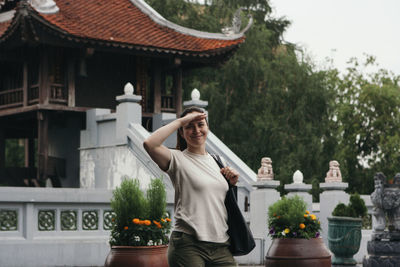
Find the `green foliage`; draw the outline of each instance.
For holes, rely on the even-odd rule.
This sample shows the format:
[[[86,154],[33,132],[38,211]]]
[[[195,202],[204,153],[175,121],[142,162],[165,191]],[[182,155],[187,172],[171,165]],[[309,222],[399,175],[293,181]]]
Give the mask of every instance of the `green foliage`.
[[[366,216],[367,214],[367,208],[366,208],[364,200],[362,199],[358,193],[357,193],[350,195],[350,201],[349,205],[346,205],[342,203],[339,203],[335,208],[332,213],[333,216],[339,216],[350,217],[361,218]]]
[[[111,207],[115,214],[113,228],[111,234],[110,245],[113,246],[117,245],[134,246],[159,245],[168,243],[168,235],[171,225],[171,220],[165,217],[166,213],[166,195],[165,188],[161,179],[153,179],[147,191],[146,198],[140,188],[139,180],[131,180],[126,177],[121,186],[116,188],[113,192],[113,197],[111,201]]]
[[[321,228],[320,223],[316,216],[306,211],[306,204],[302,198],[298,196],[294,196],[290,198],[284,197],[269,207],[268,212],[268,219],[269,235],[274,238],[304,238],[308,239],[310,238],[319,237]]]
[[[24,146],[22,142],[21,144],[22,139],[6,139],[5,146],[5,166],[8,167],[24,167],[24,159],[25,155]]]
[[[350,60],[346,73],[341,78],[337,72],[331,76],[330,82],[336,86],[337,96],[337,104],[335,112],[335,127],[331,128],[338,144],[335,150],[335,157],[341,164],[342,175],[349,184],[349,191],[370,194],[373,190],[373,175],[377,172],[383,172],[393,177],[397,169],[396,165],[400,158],[400,112],[398,108],[400,104],[399,77],[383,69],[379,69],[373,56],[366,56],[365,61],[361,62],[354,58]],[[372,72],[367,70],[378,69]]]
[[[212,131],[255,171],[259,168],[261,158],[267,156],[272,158],[275,176],[281,183],[279,190],[284,193],[283,185],[291,182],[294,171],[301,170],[305,178],[305,183],[313,183],[313,201],[318,201],[318,184],[322,182],[328,169],[329,161],[335,159],[341,164],[341,170],[344,181],[349,183],[348,191],[369,194],[373,191],[373,175],[380,170],[390,177],[395,175],[396,165],[400,160],[400,102],[399,77],[385,70],[380,69],[367,73],[368,68],[376,69],[375,58],[367,56],[365,62],[361,63],[356,59],[351,59],[346,72],[342,74],[336,69],[330,66],[324,69],[317,69],[314,64],[300,47],[282,41],[283,34],[290,24],[286,18],[273,18],[269,1],[251,0],[207,0],[204,5],[192,4],[196,1],[173,0],[163,1],[147,0],[148,3],[169,20],[184,26],[204,31],[217,32],[222,28],[231,24],[232,15],[238,7],[244,7],[242,18],[251,13],[254,18],[254,24],[246,34],[246,40],[230,59],[218,68],[195,69],[190,73],[185,73],[183,99],[189,99],[192,88],[199,88],[203,99],[209,101],[210,127]]]
[[[158,220],[164,216],[165,216],[166,206],[166,193],[164,185],[161,179],[153,179],[151,182],[146,194],[148,203],[148,211],[149,213],[148,218],[151,220]]]

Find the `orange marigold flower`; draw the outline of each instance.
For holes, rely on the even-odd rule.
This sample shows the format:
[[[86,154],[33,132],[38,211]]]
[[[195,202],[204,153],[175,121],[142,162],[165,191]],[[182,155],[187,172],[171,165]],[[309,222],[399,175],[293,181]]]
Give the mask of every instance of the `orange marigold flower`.
[[[114,222],[115,220],[115,218],[110,219]]]
[[[306,227],[305,224],[302,223],[299,225],[300,229],[304,229]]]
[[[125,225],[124,230],[128,230],[128,226],[126,226]]]
[[[164,219],[168,222],[171,222],[171,219],[169,218]]]
[[[135,218],[131,221],[135,224],[139,224],[140,222],[141,221],[137,218]]]
[[[306,214],[310,214],[310,212],[306,210]]]
[[[277,214],[275,213],[273,215],[275,218]]]
[[[148,226],[151,225],[151,221],[150,220],[146,220],[145,219],[144,224]]]
[[[280,219],[281,217],[282,216],[277,216],[277,219]]]
[[[313,214],[310,215],[310,216],[312,220],[316,220],[318,218]]]
[[[162,222],[166,222],[166,220],[162,218],[161,220]]]
[[[306,214],[304,214],[304,218],[307,218],[309,216]]]

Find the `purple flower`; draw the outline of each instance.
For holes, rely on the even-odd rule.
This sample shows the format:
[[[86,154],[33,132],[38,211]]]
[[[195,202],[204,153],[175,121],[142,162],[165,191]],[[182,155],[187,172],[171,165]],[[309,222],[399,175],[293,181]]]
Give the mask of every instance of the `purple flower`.
[[[270,235],[274,235],[275,234],[275,230],[274,227],[271,227],[269,233]]]
[[[293,237],[296,237],[298,235],[296,234],[298,233],[294,232],[292,233]]]
[[[315,236],[317,239],[320,235],[320,233],[318,232],[316,232]]]

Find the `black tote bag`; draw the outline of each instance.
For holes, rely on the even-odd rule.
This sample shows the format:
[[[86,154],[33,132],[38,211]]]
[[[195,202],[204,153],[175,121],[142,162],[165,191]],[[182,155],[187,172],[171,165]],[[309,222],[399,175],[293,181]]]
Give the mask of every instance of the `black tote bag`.
[[[255,242],[252,234],[237,204],[237,187],[230,184],[228,180],[229,189],[227,192],[225,200],[225,205],[227,210],[228,218],[228,234],[230,238],[230,245],[229,249],[233,256],[239,256],[246,255],[252,251],[255,246]],[[219,156],[217,155],[211,155],[217,163],[220,168],[225,168]]]

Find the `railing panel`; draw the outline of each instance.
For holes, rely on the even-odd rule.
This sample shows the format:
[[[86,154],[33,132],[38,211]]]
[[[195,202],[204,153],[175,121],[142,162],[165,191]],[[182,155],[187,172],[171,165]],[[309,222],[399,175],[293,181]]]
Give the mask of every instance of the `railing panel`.
[[[66,87],[62,84],[52,84],[50,87],[50,100],[51,102],[62,103],[67,103],[68,98],[66,90]]]
[[[23,104],[23,89],[21,88],[16,88],[18,89],[13,89],[2,91],[0,91],[0,108],[6,108],[15,106],[19,106]]]

